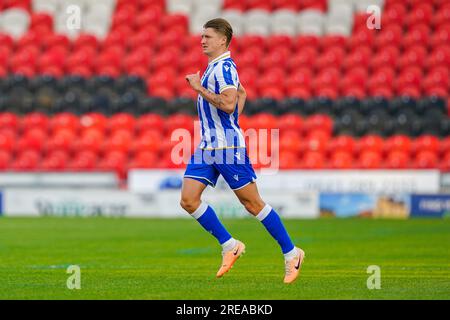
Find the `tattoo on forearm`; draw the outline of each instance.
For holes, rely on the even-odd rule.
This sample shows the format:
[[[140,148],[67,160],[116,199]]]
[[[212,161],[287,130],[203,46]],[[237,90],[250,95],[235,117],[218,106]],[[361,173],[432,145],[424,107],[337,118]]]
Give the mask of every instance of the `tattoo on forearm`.
[[[214,105],[218,107],[221,107],[222,105],[222,99],[220,95],[215,94],[211,92],[205,88],[202,88],[200,92],[204,97],[207,100]]]

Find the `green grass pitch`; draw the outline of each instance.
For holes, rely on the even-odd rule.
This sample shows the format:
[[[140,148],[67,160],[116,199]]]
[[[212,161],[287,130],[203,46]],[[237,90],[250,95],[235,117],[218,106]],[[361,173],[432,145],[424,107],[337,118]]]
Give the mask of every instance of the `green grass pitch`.
[[[0,222],[0,299],[172,299],[179,300],[202,299],[261,299],[266,300],[295,299],[450,299],[450,219],[379,220],[349,219],[284,220],[285,225],[296,243],[305,249],[306,256],[300,277],[292,286],[282,284],[284,269],[283,260],[279,247],[256,219],[223,219],[224,224],[234,236],[246,243],[247,252],[223,278],[216,280],[215,275],[221,261],[220,248],[213,237],[207,233],[192,219],[179,219],[173,220],[122,218],[13,218],[1,217]],[[81,269],[81,290],[69,290],[65,284],[69,276],[66,272],[68,265],[78,265]],[[367,285],[369,265],[378,265],[381,271],[381,289],[368,290]]]

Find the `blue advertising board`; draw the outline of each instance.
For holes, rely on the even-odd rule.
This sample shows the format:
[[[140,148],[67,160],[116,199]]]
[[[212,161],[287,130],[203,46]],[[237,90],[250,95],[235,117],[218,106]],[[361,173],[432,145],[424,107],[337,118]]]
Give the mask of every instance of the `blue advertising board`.
[[[450,215],[450,194],[429,195],[427,194],[413,194],[411,197],[411,211],[410,213],[411,217],[449,217]]]

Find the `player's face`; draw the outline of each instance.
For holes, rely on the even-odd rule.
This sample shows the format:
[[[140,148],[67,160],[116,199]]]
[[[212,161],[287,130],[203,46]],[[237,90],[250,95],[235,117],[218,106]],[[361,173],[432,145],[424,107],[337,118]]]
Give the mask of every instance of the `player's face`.
[[[215,31],[215,30],[211,28],[207,28],[203,30],[201,42],[203,53],[209,56],[213,56],[216,52],[223,50],[223,49],[226,45],[226,37],[223,35]]]

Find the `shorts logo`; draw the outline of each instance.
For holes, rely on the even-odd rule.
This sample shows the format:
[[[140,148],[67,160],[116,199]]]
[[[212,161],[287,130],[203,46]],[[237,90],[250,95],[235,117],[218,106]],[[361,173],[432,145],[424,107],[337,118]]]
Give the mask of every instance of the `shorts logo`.
[[[236,152],[235,157],[239,160],[241,160],[240,155],[240,153],[238,152]]]
[[[237,174],[232,177],[237,181],[239,181],[239,178]]]

